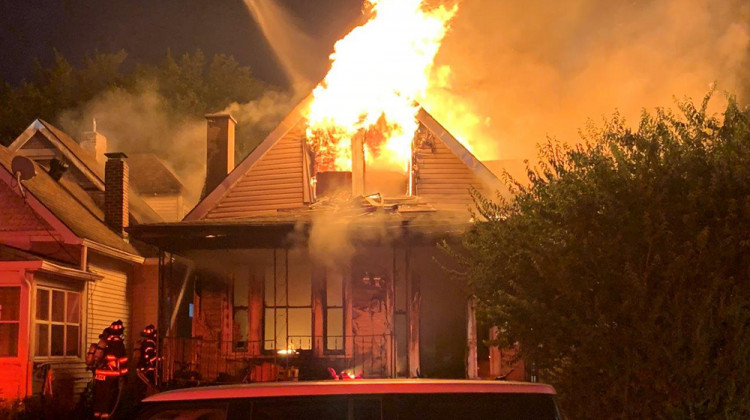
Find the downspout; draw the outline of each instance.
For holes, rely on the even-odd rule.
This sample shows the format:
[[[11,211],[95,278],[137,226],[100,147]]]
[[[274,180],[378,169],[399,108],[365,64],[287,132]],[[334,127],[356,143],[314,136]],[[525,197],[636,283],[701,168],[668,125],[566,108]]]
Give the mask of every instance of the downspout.
[[[32,296],[32,284],[28,277],[28,272],[24,271],[23,279],[27,286],[27,296],[28,300],[27,309],[27,328],[29,328],[27,342],[27,359],[26,368],[25,395],[26,397],[30,396],[30,387],[33,371],[32,352],[33,350],[31,337],[33,336],[32,331],[32,305],[33,301]]]

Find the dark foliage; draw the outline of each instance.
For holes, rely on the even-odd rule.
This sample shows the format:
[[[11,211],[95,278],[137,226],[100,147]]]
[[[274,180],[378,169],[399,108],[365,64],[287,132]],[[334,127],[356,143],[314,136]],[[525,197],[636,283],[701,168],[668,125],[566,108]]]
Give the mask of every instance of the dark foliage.
[[[750,418],[750,110],[741,110],[732,98],[722,116],[707,115],[710,94],[698,108],[688,101],[679,103],[679,113],[661,109],[653,115],[644,112],[637,130],[629,129],[617,114],[601,128],[588,128],[583,146],[567,147],[552,141],[542,147],[539,166],[529,170],[530,187],[508,180],[515,193],[514,199],[497,204],[477,195],[478,220],[463,240],[468,252],[462,259],[483,320],[503,327],[505,343],[521,342],[522,357],[537,364],[542,380],[555,384],[570,418]]]
[[[123,51],[113,54],[98,54],[86,60],[80,68],[75,68],[58,52],[53,65],[47,68],[37,64],[33,80],[25,81],[18,86],[11,86],[6,83],[0,84],[0,144],[8,145],[37,117],[53,122],[62,111],[75,111],[83,108],[85,104],[104,92],[117,90],[134,92],[147,86],[166,99],[170,112],[177,117],[201,116],[208,112],[215,112],[223,109],[232,102],[246,103],[261,96],[268,87],[253,77],[249,67],[241,66],[231,56],[215,55],[209,59],[199,50],[193,53],[175,57],[168,51],[159,65],[147,65],[128,62],[127,54]]]

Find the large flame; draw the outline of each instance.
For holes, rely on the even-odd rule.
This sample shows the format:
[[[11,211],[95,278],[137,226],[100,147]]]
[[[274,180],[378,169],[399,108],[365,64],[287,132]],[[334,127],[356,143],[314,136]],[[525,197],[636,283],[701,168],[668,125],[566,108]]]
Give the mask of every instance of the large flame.
[[[434,58],[447,31],[448,24],[457,11],[457,6],[428,8],[422,0],[371,0],[366,3],[365,12],[371,15],[365,24],[356,28],[335,44],[331,68],[324,81],[313,90],[313,101],[309,109],[307,138],[316,155],[318,170],[351,170],[351,145],[353,141],[363,142],[368,165],[386,169],[407,170],[411,157],[411,144],[418,126],[416,119],[420,101],[429,87]]]

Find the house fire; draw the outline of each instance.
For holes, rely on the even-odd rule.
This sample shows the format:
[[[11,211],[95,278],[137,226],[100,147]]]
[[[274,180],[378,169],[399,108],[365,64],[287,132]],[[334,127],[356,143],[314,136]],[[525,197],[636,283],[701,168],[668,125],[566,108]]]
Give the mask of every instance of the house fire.
[[[471,186],[487,193],[500,187],[496,178],[423,109],[418,114],[419,129],[414,141],[415,158],[406,177],[369,170],[365,163],[352,163],[352,171],[319,171],[307,142],[305,110],[310,100],[304,101],[180,223],[138,225],[130,229],[131,235],[165,250],[162,266],[162,331],[169,331],[164,348],[168,371],[186,365],[208,379],[237,376],[248,364],[282,366],[279,360],[307,368],[298,373],[303,377],[323,377],[327,367],[350,370],[371,377],[414,376],[422,372],[433,375],[464,376],[466,300],[461,287],[437,261],[444,259],[436,244],[442,240],[455,241],[470,222]],[[208,120],[209,150],[231,149],[234,120],[229,115],[209,115]],[[208,174],[228,169],[224,157],[209,161]]]
[[[160,314],[166,380],[200,376],[205,380],[275,380],[279,378],[330,378],[328,368],[369,377],[420,376],[465,377],[466,364],[467,298],[460,283],[449,276],[450,263],[436,245],[441,241],[456,242],[470,222],[471,188],[490,194],[502,188],[496,177],[417,102],[427,86],[431,65],[455,9],[437,8],[426,12],[420,0],[372,1],[371,19],[337,43],[332,66],[325,80],[276,127],[238,166],[234,166],[234,133],[236,121],[229,114],[207,114],[207,173],[203,200],[179,223],[142,224],[129,229],[131,236],[156,246],[162,251]],[[477,375],[469,362],[469,377]]]

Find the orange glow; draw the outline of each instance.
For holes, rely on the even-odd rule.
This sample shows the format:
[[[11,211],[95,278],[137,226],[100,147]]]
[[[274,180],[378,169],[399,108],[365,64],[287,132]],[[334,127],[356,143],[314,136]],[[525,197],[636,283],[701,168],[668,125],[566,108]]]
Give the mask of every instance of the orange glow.
[[[313,90],[313,101],[309,110],[307,137],[311,147],[316,153],[316,161],[319,170],[351,170],[351,146],[353,137],[360,136],[364,144],[367,165],[392,170],[407,171],[411,160],[411,144],[418,124],[415,118],[419,108],[418,103],[429,88],[434,59],[448,28],[448,24],[457,11],[457,6],[428,8],[422,0],[372,0],[366,3],[366,11],[372,17],[364,24],[356,28],[336,43],[331,67],[323,82]]]

